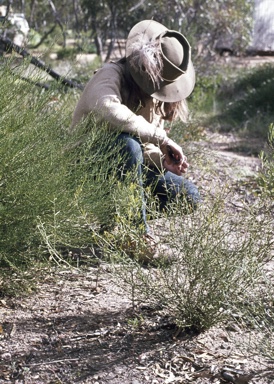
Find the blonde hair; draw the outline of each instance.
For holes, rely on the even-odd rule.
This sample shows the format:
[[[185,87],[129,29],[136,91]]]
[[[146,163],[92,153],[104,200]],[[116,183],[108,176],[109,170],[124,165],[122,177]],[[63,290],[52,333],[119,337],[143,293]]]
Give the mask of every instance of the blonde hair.
[[[179,119],[184,122],[186,122],[188,117],[188,108],[187,103],[185,99],[182,100],[178,102],[162,102],[160,101],[156,102],[156,113],[160,115],[162,115],[161,116],[163,120],[172,121]]]
[[[133,70],[142,74],[143,78],[147,80],[152,82],[154,87],[159,89],[162,78],[163,63],[161,51],[160,46],[160,42],[157,40],[148,42],[145,44],[141,41],[137,41],[132,44],[132,48],[131,55],[127,58],[128,62]]]

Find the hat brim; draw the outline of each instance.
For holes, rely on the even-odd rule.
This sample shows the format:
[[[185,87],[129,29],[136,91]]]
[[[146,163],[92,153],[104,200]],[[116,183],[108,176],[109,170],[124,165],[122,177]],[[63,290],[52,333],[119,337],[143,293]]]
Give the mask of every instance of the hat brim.
[[[165,102],[176,102],[184,99],[188,97],[194,89],[195,81],[195,71],[190,58],[188,65],[187,70],[175,80],[171,82],[164,79],[156,90],[154,83],[146,80],[142,75],[129,65],[129,70],[132,76],[135,81],[143,91],[158,100]],[[157,38],[160,34],[170,31],[163,25],[153,20],[145,20],[136,24],[131,30],[128,36],[126,44],[126,59],[130,56],[135,42],[140,41],[145,44]]]

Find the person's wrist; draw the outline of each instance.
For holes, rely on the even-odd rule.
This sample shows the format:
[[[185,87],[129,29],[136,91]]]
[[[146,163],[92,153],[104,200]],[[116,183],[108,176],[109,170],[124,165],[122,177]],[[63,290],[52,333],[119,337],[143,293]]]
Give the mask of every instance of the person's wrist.
[[[166,136],[161,145],[159,146],[161,147],[165,147],[169,144],[170,140],[170,138]]]

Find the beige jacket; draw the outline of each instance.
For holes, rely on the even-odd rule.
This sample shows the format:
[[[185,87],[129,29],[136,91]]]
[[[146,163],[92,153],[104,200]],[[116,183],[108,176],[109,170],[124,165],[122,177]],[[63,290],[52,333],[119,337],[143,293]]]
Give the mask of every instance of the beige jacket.
[[[71,129],[74,129],[80,121],[91,113],[100,121],[105,121],[109,123],[110,128],[129,133],[139,138],[144,146],[144,156],[147,163],[160,167],[162,154],[159,147],[167,138],[164,128],[164,123],[160,116],[156,114],[154,106],[155,100],[151,99],[151,102],[147,103],[145,107],[141,107],[137,113],[132,112],[126,105],[122,104],[121,87],[123,72],[122,67],[114,63],[104,64],[104,66],[98,70],[88,83],[83,92],[74,112]]]

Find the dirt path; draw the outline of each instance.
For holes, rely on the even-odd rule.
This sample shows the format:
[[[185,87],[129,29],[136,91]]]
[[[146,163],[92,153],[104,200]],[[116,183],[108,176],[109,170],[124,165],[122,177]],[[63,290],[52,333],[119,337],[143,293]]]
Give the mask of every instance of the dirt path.
[[[252,356],[252,348],[247,352],[248,338],[256,331],[243,332],[236,323],[231,323],[222,328],[215,328],[201,334],[183,333],[176,335],[176,328],[154,310],[143,307],[134,312],[131,306],[130,298],[115,285],[109,272],[107,264],[102,263],[100,267],[87,267],[80,271],[66,268],[48,271],[47,277],[39,285],[36,293],[29,297],[0,300],[0,383],[34,384],[51,383],[130,384],[191,383],[204,384],[208,383],[269,384],[274,382],[274,362],[262,357]],[[218,135],[209,137],[208,147],[218,158],[223,172],[228,172],[234,179],[248,177],[258,170],[260,163],[256,157],[238,152],[231,152],[231,145],[235,151],[236,146],[231,137]]]

